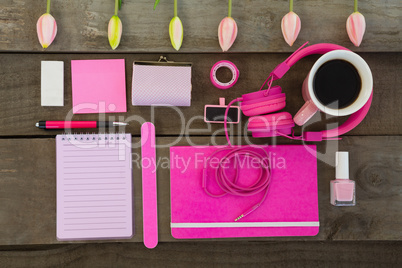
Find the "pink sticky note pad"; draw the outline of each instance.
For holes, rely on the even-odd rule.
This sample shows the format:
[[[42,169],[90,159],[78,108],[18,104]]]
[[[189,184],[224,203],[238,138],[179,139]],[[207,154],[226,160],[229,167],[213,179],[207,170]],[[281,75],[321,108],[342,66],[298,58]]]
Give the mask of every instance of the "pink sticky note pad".
[[[98,113],[112,113],[127,112],[126,99],[125,64],[125,59],[109,59],[105,60],[71,60],[72,84],[73,114]]]

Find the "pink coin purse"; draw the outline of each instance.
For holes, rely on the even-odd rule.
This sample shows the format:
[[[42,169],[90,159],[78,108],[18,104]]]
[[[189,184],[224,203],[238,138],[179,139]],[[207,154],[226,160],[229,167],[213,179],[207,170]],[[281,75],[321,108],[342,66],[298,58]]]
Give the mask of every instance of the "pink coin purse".
[[[132,92],[132,104],[135,106],[191,106],[191,96],[192,86],[191,81],[192,63],[167,61],[167,59],[163,57],[158,61],[142,61],[134,62],[133,67]],[[160,60],[166,60],[163,62]]]

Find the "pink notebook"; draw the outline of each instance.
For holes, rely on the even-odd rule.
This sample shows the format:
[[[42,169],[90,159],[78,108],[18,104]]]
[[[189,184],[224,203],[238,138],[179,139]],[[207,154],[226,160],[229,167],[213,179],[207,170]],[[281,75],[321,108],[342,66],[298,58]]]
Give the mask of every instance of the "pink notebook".
[[[109,59],[105,60],[71,60],[72,84],[73,114],[99,113],[109,113],[126,112],[126,93],[125,70],[125,63],[124,59]]]
[[[296,236],[313,236],[318,234],[319,230],[318,198],[317,189],[317,168],[316,145],[281,145],[264,147],[268,154],[273,168],[269,192],[266,199],[259,208],[237,222],[233,220],[262,199],[262,193],[247,197],[228,195],[218,198],[213,198],[206,194],[202,188],[202,175],[206,158],[214,152],[218,147],[191,147],[187,146],[170,148],[171,171],[171,228],[172,236],[178,239],[245,237]],[[244,181],[239,181],[248,186],[251,182],[246,179],[255,180],[257,175],[255,169],[249,169],[245,165],[240,174]],[[220,193],[219,189],[214,180],[213,170],[209,169],[207,185],[211,192]]]
[[[64,240],[113,239],[131,238],[133,234],[132,202],[131,134],[96,134],[78,135],[66,134],[56,136],[57,170],[57,240]]]

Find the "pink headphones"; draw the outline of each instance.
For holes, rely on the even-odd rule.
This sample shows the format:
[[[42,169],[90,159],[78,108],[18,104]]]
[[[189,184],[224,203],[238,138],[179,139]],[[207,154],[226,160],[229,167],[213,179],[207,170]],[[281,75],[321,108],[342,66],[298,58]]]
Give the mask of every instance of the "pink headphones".
[[[348,132],[357,126],[364,118],[368,112],[372,101],[372,94],[364,106],[359,110],[350,116],[345,123],[338,127],[333,129],[316,132],[303,132],[300,137],[289,136],[292,132],[295,125],[291,115],[287,112],[281,112],[273,114],[267,114],[283,109],[286,105],[286,97],[279,86],[271,87],[273,81],[282,78],[287,71],[297,62],[301,59],[309,55],[316,54],[323,54],[335,50],[348,50],[347,48],[333,44],[322,43],[303,48],[308,43],[305,43],[288,58],[274,69],[263,84],[259,91],[242,95],[242,97],[232,100],[227,107],[225,115],[225,132],[229,145],[231,145],[227,131],[226,118],[229,107],[235,102],[241,102],[240,108],[245,116],[251,116],[248,123],[248,130],[252,132],[252,137],[263,137],[284,136],[293,139],[309,141],[321,141],[324,139],[338,138],[337,137]],[[262,89],[268,82],[268,90],[262,90]]]

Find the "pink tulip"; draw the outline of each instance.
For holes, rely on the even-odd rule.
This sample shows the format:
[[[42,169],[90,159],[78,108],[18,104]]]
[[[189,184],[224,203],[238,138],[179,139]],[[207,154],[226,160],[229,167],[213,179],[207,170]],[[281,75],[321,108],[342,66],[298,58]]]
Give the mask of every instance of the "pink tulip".
[[[289,3],[289,13],[288,13],[282,18],[281,27],[283,35],[285,40],[289,45],[291,47],[297,38],[301,28],[301,22],[299,16],[295,13],[293,11],[293,0],[290,0]]]
[[[57,26],[56,22],[54,18],[50,13],[50,0],[47,0],[47,10],[45,14],[44,14],[38,19],[37,24],[37,33],[39,41],[43,48],[47,48],[53,41],[57,33]]]
[[[301,21],[298,15],[292,11],[288,13],[282,18],[281,27],[284,38],[286,42],[291,47],[297,38],[301,28]]]
[[[346,23],[346,27],[348,35],[352,43],[357,47],[359,47],[362,41],[365,31],[366,25],[364,16],[359,12],[353,12],[348,18]]]
[[[223,51],[223,52],[228,51],[233,44],[237,36],[238,29],[235,20],[231,17],[226,17],[221,21],[218,29],[218,33],[219,43]]]
[[[45,13],[38,19],[37,24],[37,33],[39,41],[43,48],[47,48],[53,41],[54,40],[57,33],[57,25],[55,20],[53,16],[48,13]]]
[[[232,0],[228,0],[228,16],[221,21],[218,28],[218,37],[220,46],[224,52],[230,49],[230,48],[233,44],[237,36],[238,29],[235,20],[231,17],[232,9]]]

